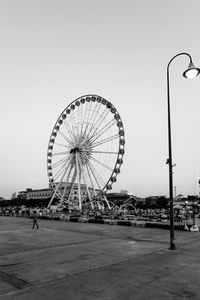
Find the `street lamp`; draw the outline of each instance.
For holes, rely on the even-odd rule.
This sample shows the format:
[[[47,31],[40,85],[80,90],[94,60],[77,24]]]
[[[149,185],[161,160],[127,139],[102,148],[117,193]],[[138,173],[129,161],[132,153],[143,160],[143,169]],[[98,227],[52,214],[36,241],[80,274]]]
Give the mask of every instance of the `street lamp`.
[[[192,79],[199,75],[200,73],[200,69],[195,67],[192,61],[192,57],[187,53],[183,52],[176,55],[170,60],[167,66],[167,95],[168,115],[168,142],[169,156],[167,160],[167,162],[169,165],[169,188],[170,208],[170,250],[174,250],[176,249],[174,239],[175,241],[174,232],[174,220],[173,199],[173,172],[172,167],[173,169],[172,156],[172,151],[171,132],[171,126],[170,105],[170,95],[169,74],[169,68],[171,63],[175,58],[179,56],[184,55],[188,56],[190,60],[189,64],[188,69],[184,71],[183,75],[185,78]]]

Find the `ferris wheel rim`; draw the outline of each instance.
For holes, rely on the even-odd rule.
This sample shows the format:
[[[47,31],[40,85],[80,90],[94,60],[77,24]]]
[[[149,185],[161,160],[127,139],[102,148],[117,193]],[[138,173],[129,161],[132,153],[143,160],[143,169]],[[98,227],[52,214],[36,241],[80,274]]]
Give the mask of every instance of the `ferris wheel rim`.
[[[52,144],[53,144],[56,139],[57,133],[58,132],[60,128],[59,124],[62,125],[61,121],[64,121],[63,116],[68,113],[70,114],[72,111],[72,107],[74,111],[74,109],[81,104],[85,104],[87,100],[88,101],[96,101],[104,105],[109,109],[107,110],[113,110],[114,118],[115,118],[120,121],[119,131],[118,135],[119,141],[118,148],[115,153],[117,155],[116,157],[116,161],[113,169],[111,173],[104,186],[102,187],[97,196],[104,194],[109,190],[112,189],[112,185],[116,182],[117,175],[120,173],[120,169],[123,162],[123,158],[125,151],[124,152],[125,137],[123,124],[119,113],[113,104],[101,96],[93,94],[86,94],[86,95],[78,97],[69,104],[65,108],[61,113],[55,123],[52,130],[49,141],[48,145],[47,154],[47,168],[48,170],[50,164],[49,161],[51,157],[52,152],[53,148],[51,149]],[[56,183],[53,177],[53,175],[48,172],[49,182],[49,183],[55,191],[55,187]],[[57,191],[57,195],[60,197],[61,196],[59,191]],[[123,137],[123,139],[121,139],[120,133],[120,129]],[[120,144],[120,140],[122,142],[123,140],[123,144]],[[63,153],[67,154],[67,150]],[[70,109],[70,113],[68,110]],[[117,125],[118,127],[118,122]]]

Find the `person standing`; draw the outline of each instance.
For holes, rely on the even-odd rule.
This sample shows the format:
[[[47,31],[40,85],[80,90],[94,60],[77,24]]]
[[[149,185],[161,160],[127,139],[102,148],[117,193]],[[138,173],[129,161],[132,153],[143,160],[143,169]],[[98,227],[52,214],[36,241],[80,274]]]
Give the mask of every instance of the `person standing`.
[[[33,213],[33,228],[32,226],[33,230],[36,225],[37,229],[39,229],[39,228],[37,220],[37,213],[35,210]]]

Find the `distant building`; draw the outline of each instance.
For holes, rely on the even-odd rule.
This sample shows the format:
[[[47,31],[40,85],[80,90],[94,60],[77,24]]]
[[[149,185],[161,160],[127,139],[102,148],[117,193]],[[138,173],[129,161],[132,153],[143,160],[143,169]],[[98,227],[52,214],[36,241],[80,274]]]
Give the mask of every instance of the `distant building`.
[[[28,188],[24,191],[19,191],[17,197],[18,198],[22,199],[26,199],[27,197],[27,193],[30,191],[32,191],[32,189]]]
[[[128,194],[128,190],[121,190],[121,194]]]
[[[35,199],[45,199],[50,198],[53,194],[53,189],[51,188],[45,188],[47,189],[42,189],[30,190],[26,192],[26,200]]]
[[[26,189],[26,191],[22,191],[18,193],[18,198],[22,198],[27,200],[34,199],[49,199],[53,196],[54,192],[54,190],[53,188],[49,186],[49,188],[39,189],[34,189],[36,190],[30,189]],[[76,183],[74,183],[73,188],[71,192],[70,201],[75,202],[78,198],[78,184]],[[82,201],[86,200],[88,198],[87,193],[86,185],[82,184],[80,186],[80,192]],[[66,184],[67,183],[62,183],[59,188],[58,193],[59,191],[62,195],[63,194]],[[71,187],[71,184],[69,184],[67,185],[66,194],[70,194],[69,193]],[[88,188],[90,192],[93,189],[89,188]],[[96,190],[97,194],[99,191],[100,190]],[[58,185],[58,183],[55,184]]]
[[[166,196],[151,196],[146,198],[146,206],[149,208],[156,208],[154,207],[160,208],[158,207],[162,208],[166,208],[168,203],[168,198],[167,200]]]

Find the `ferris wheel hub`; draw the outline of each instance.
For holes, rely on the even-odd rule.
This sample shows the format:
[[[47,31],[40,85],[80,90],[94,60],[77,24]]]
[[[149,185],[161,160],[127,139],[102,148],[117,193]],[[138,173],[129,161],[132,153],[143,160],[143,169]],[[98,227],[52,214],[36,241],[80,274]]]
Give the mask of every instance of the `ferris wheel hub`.
[[[76,148],[72,148],[70,151],[70,154],[78,152],[80,152],[80,151],[79,147],[74,147]]]

